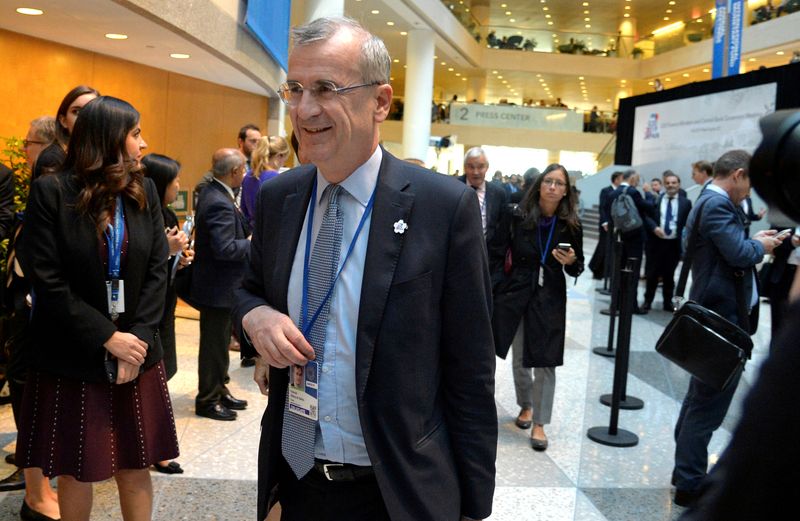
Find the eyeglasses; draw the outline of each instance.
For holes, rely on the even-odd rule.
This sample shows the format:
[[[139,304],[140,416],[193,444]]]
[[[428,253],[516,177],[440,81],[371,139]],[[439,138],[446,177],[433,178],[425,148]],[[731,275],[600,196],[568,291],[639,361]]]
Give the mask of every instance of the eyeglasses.
[[[337,96],[352,90],[364,87],[373,86],[382,84],[382,82],[373,82],[344,87],[339,87],[331,81],[325,80],[315,82],[313,87],[306,88],[300,82],[294,81],[288,81],[279,87],[278,93],[282,101],[289,107],[296,107],[300,102],[305,91],[308,90],[315,99],[319,101],[329,101]]]
[[[546,185],[546,186],[562,188],[566,186],[566,183],[563,182],[555,179],[545,179],[542,181],[542,185]]]
[[[45,145],[49,143],[45,142],[25,139],[24,141],[23,139],[23,147],[26,148],[30,145],[36,144],[41,145]]]

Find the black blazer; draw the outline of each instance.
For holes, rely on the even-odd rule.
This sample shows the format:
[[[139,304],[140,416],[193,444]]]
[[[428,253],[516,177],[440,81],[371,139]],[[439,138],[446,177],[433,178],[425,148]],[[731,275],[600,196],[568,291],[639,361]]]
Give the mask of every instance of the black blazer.
[[[494,489],[497,423],[494,395],[494,352],[490,321],[491,291],[477,198],[472,190],[450,178],[398,160],[384,150],[370,226],[359,312],[356,354],[357,406],[365,442],[385,504],[393,521],[456,520],[462,515],[482,520],[490,514]],[[314,165],[304,165],[269,181],[269,188],[258,193],[258,209],[249,266],[233,312],[236,325],[253,308],[265,304],[287,314],[287,292],[292,264],[316,174]],[[288,379],[287,369],[270,368],[270,400],[263,420],[259,460],[258,520],[265,519],[269,507],[277,500],[276,490],[282,463],[281,434]],[[393,224],[402,219],[409,227],[403,234],[393,233]],[[256,355],[252,345],[242,343],[242,356]]]
[[[487,242],[491,241],[497,231],[501,218],[501,214],[509,201],[509,195],[503,188],[492,182],[485,182],[486,190],[485,198],[486,204],[486,218],[487,222],[486,237]],[[466,175],[457,177],[460,181],[466,184]]]
[[[601,230],[602,228],[602,223],[608,223],[610,227],[613,223],[611,223],[610,209],[612,200],[612,195],[616,189],[612,186],[607,186],[600,191],[599,200],[599,222]]]
[[[15,219],[14,196],[14,184],[13,173],[9,168],[0,163],[0,241],[9,237],[14,225]]]
[[[230,309],[233,304],[233,290],[240,284],[246,267],[250,249],[249,228],[241,212],[237,209],[231,196],[219,182],[211,182],[201,193],[196,216],[195,241],[195,257],[192,276],[191,297],[194,302],[201,306]]]
[[[162,315],[165,297],[168,249],[161,211],[161,203],[152,180],[144,178],[148,206],[142,210],[128,198],[123,199],[128,241],[121,272],[125,287],[125,312],[120,315],[116,324],[109,318],[106,287],[107,273],[101,254],[102,242],[98,237],[94,223],[88,216],[78,214],[74,206],[81,188],[77,178],[70,170],[61,174],[44,176],[33,183],[25,217],[25,223],[18,251],[23,270],[32,283],[34,298],[31,325],[34,365],[40,371],[87,381],[105,382],[104,362],[106,351],[103,345],[117,330],[132,333],[150,346],[143,367],[149,367],[160,361],[163,354],[157,330]]]
[[[692,205],[688,198],[677,196],[678,208],[678,212],[676,224],[676,238],[680,241],[683,237],[683,232],[687,219],[692,207]],[[660,227],[661,219],[661,207],[663,199],[667,195],[661,194],[654,205],[654,209],[655,215],[645,219],[645,223],[648,233],[652,234],[656,227]]]

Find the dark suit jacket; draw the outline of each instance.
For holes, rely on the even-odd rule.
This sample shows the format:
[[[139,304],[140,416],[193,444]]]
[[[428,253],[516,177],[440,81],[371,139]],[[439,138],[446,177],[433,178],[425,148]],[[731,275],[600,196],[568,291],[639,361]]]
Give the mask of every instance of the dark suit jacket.
[[[494,352],[490,321],[491,291],[476,193],[452,179],[398,160],[385,151],[378,178],[365,262],[357,333],[356,378],[358,412],[366,446],[387,510],[394,521],[457,520],[461,514],[481,520],[490,514],[494,488],[497,424],[494,396]],[[314,165],[303,165],[270,181],[268,190],[261,189],[249,268],[237,297],[235,324],[251,309],[265,304],[287,314],[287,293],[291,268],[316,173]],[[263,519],[274,500],[281,466],[286,465],[281,454],[281,435],[288,376],[287,369],[270,368],[270,401],[263,419],[259,463],[258,520]],[[401,219],[409,225],[404,234],[393,233],[393,224]],[[243,357],[257,354],[245,341],[242,346]]]
[[[231,196],[219,182],[211,182],[201,193],[196,216],[195,241],[195,258],[193,265],[191,296],[194,303],[206,307],[230,309],[233,305],[233,292],[240,284],[246,268],[250,250],[250,241],[246,239],[249,234],[248,226],[241,212],[237,209]]]
[[[676,238],[680,241],[683,237],[683,232],[687,219],[692,207],[692,205],[688,198],[678,196],[678,212],[676,224],[677,231]],[[662,194],[658,198],[654,206],[654,216],[645,218],[645,223],[648,233],[653,234],[654,229],[661,226],[661,208],[662,202],[666,195]]]
[[[15,219],[14,196],[14,185],[13,172],[9,168],[0,163],[0,241],[9,237],[13,227]]]
[[[81,188],[71,171],[61,174],[44,176],[33,183],[25,218],[25,224],[18,251],[23,270],[32,283],[35,296],[30,327],[33,336],[34,364],[37,369],[50,373],[88,381],[105,382],[104,359],[106,351],[103,344],[118,330],[132,333],[149,345],[144,367],[149,367],[161,360],[163,354],[157,330],[164,308],[168,250],[161,210],[161,202],[151,179],[144,178],[148,206],[142,210],[127,198],[123,199],[128,242],[121,268],[125,289],[125,312],[120,315],[116,325],[109,319],[106,286],[107,270],[104,266],[101,250],[102,245],[93,222],[88,216],[78,214],[74,206]]]
[[[611,221],[610,210],[612,199],[612,195],[616,189],[612,186],[607,186],[600,191],[599,200],[599,223],[602,230],[602,223],[609,223],[611,226],[610,219]]]
[[[734,273],[738,271],[744,271],[743,282],[747,307],[749,305],[754,288],[751,273],[753,269],[763,258],[764,250],[760,242],[745,238],[741,214],[731,199],[710,189],[705,189],[687,218],[687,236],[691,234],[694,221],[700,209],[702,213],[691,271],[693,281],[690,293],[691,299],[706,307],[715,311],[725,318],[742,326],[737,312],[736,291]]]
[[[488,244],[497,232],[497,229],[501,219],[501,213],[509,201],[509,194],[494,182],[485,182],[486,188],[485,200],[486,204],[486,217],[487,221],[486,238]],[[457,177],[461,182],[466,184],[466,175]]]

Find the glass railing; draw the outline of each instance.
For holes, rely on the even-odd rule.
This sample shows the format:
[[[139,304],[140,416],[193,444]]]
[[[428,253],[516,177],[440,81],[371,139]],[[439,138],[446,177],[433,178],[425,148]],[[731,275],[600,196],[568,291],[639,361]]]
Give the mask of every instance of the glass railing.
[[[489,48],[525,51],[619,57],[646,58],[712,38],[715,10],[711,10],[691,20],[674,22],[656,30],[648,36],[637,39],[617,33],[564,32],[525,27],[523,23],[512,26],[498,26],[482,25],[474,15],[470,0],[441,0],[478,43]],[[782,16],[800,11],[800,0],[784,0],[780,2],[769,2],[765,0],[746,1],[745,26],[768,22]],[[773,7],[773,3],[781,5]]]

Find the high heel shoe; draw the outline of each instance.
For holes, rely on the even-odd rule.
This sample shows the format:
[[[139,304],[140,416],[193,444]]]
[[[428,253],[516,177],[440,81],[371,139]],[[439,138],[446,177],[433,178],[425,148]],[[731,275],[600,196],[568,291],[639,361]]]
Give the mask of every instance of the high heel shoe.
[[[60,519],[55,519],[50,517],[35,510],[28,506],[24,498],[20,512],[20,517],[22,521],[60,521]]]

